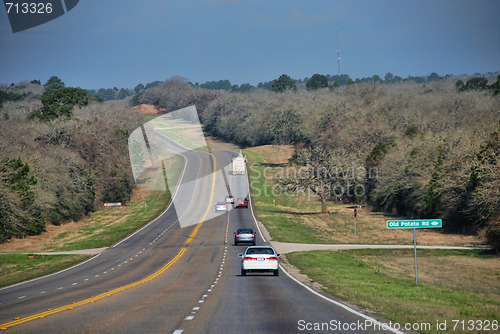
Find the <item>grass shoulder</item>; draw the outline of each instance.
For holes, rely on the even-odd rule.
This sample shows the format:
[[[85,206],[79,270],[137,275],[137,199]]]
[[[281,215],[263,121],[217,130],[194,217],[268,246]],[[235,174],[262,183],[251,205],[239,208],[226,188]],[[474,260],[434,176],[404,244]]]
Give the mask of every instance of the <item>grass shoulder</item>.
[[[0,271],[3,273],[0,276],[0,287],[9,285],[50,274],[75,265],[91,257],[90,256],[84,255],[50,255],[52,256],[29,254],[0,254]]]
[[[47,246],[47,250],[52,251],[67,251],[97,248],[108,247],[123,239],[155,218],[164,210],[166,205],[170,199],[169,193],[164,191],[150,191],[138,190],[141,194],[133,201],[124,206],[111,209],[106,209],[95,211],[81,227],[62,234],[52,240]]]
[[[419,272],[419,285],[414,284],[413,250],[371,249],[369,250],[332,251],[315,251],[290,253],[285,256],[289,262],[322,286],[325,292],[356,305],[361,308],[374,311],[377,315],[401,324],[430,323],[430,330],[420,331],[426,333],[438,333],[435,323],[447,321],[450,325],[455,320],[479,320],[500,321],[500,259],[493,254],[478,250],[418,250]]]

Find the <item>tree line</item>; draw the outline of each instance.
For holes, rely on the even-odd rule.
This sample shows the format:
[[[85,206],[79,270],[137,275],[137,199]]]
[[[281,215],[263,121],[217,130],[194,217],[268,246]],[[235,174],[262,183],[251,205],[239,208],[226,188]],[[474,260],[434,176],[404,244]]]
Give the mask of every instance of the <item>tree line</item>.
[[[499,81],[452,77],[420,83],[412,80],[398,82],[390,74],[381,82],[375,80],[333,85],[330,77],[319,74],[299,83],[285,74],[273,80],[270,89],[251,89],[243,92],[204,88],[181,77],[175,77],[140,91],[132,100],[134,104],[148,103],[164,108],[167,112],[195,104],[206,134],[246,147],[270,144],[291,145],[296,149],[289,166],[299,168],[306,166],[329,171],[321,176],[326,178],[318,185],[312,172],[302,186],[312,187],[325,204],[331,201],[361,203],[382,211],[395,212],[413,218],[442,217],[449,232],[498,231],[500,212],[500,170],[498,161],[500,121],[500,102],[497,92]],[[51,78],[44,87],[37,82],[2,88],[7,94],[20,94],[21,100],[3,102],[2,142],[0,151],[2,208],[11,218],[2,220],[3,225],[25,221],[28,213],[34,218],[30,226],[37,228],[37,222],[59,222],[85,215],[103,201],[125,201],[133,188],[126,146],[128,134],[142,122],[126,102],[103,102],[78,89],[69,89],[57,78]],[[29,203],[29,191],[20,191],[24,186],[33,190],[35,201],[20,212],[13,203]],[[364,169],[366,173],[349,178],[345,171]],[[29,181],[22,187],[15,183],[24,178],[13,177],[23,172]],[[16,229],[15,236],[30,232],[30,227]],[[339,188],[356,191],[338,193]],[[275,179],[277,183],[291,180]]]
[[[441,76],[434,72],[426,76],[409,76],[405,78],[393,74],[389,72],[382,78],[378,75],[367,77],[352,79],[348,74],[336,75],[330,75],[314,74],[311,78],[295,79],[288,77],[289,83],[299,89],[303,88],[308,89],[315,89],[327,87],[334,88],[354,83],[361,83],[365,82],[387,84],[395,84],[409,81],[419,83],[426,83],[449,79],[453,75],[447,75]],[[90,89],[86,89],[88,94],[94,96],[103,101],[118,100],[134,97],[153,87],[157,86],[162,81],[154,81],[145,85],[141,83],[137,84],[134,88],[120,88],[116,87],[110,88]],[[210,90],[220,90],[232,92],[247,92],[254,89],[260,89],[276,91],[272,86],[276,84],[276,80],[272,80],[265,82],[260,82],[255,86],[248,83],[244,83],[240,85],[232,84],[228,79],[215,81],[208,81],[204,83],[193,83],[193,87],[198,87]],[[40,80],[33,80],[32,83],[37,83],[41,86]]]

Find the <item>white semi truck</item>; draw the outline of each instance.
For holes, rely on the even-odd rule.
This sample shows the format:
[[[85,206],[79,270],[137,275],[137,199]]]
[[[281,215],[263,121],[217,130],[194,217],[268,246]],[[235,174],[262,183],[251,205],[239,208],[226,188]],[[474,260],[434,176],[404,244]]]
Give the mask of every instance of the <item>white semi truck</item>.
[[[238,157],[233,158],[232,163],[232,174],[235,175],[241,175],[246,174],[246,164],[245,159],[240,153]]]

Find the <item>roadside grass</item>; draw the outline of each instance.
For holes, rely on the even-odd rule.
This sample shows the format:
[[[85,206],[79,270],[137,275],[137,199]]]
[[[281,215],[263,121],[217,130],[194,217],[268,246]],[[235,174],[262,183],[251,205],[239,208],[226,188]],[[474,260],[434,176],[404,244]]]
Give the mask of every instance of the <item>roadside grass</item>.
[[[74,265],[85,260],[91,256],[84,255],[54,255],[48,256],[28,254],[0,254],[0,287],[12,284],[42,276],[55,272]]]
[[[482,332],[464,329],[459,325],[454,329],[454,321],[465,321],[466,326],[470,320],[478,320],[485,324],[485,320],[500,322],[500,259],[493,254],[478,250],[418,250],[419,285],[415,285],[413,250],[370,249],[366,250],[296,252],[287,254],[286,259],[314,281],[320,283],[324,291],[343,300],[356,305],[363,309],[369,309],[379,316],[400,324],[418,324],[429,323],[431,328],[420,328],[418,332],[427,333],[444,332],[436,328],[436,323],[447,321],[447,332]]]
[[[170,199],[170,194],[165,191],[143,191],[147,193],[143,198],[130,202],[125,206],[112,209],[106,209],[95,211],[81,229],[70,231],[60,235],[47,245],[47,251],[67,251],[107,247],[121,240],[159,215],[164,209],[166,204]]]
[[[269,145],[242,150],[247,157],[250,186],[256,214],[258,218],[268,229],[274,241],[301,243],[319,243],[336,244],[355,243],[355,233],[353,212],[356,206],[351,204],[344,204],[328,201],[328,207],[329,214],[321,214],[321,205],[319,199],[314,194],[305,192],[298,193],[281,193],[277,187],[273,188],[273,176],[286,168],[289,159],[293,152],[293,148],[288,146],[275,146]],[[413,231],[409,229],[397,229],[387,230],[385,221],[399,218],[405,219],[389,213],[373,212],[367,207],[357,207],[358,214],[356,218],[356,243],[363,244],[403,244],[407,245],[413,243]],[[483,241],[475,236],[469,236],[443,233],[438,230],[427,230],[417,231],[417,244],[422,245],[465,246],[483,246]]]

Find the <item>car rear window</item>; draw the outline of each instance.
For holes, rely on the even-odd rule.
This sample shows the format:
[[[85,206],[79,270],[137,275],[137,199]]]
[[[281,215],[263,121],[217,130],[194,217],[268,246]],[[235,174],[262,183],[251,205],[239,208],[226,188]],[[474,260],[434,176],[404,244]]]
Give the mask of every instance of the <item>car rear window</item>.
[[[238,229],[238,231],[236,232],[241,233],[253,233],[253,230],[251,229]]]
[[[252,249],[248,249],[247,254],[274,254],[273,250],[270,248],[250,248]]]

